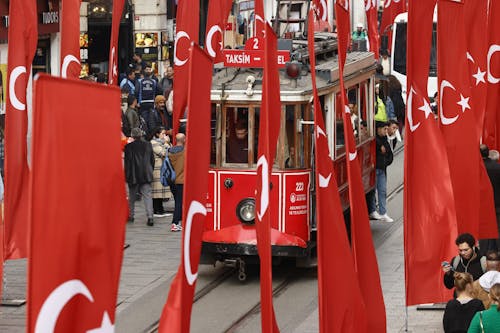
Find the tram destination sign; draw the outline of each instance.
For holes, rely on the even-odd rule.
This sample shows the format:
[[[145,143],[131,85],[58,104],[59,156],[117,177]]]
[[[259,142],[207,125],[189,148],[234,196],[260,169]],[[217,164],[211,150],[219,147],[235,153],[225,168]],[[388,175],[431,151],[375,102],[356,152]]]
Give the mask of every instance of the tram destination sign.
[[[264,68],[264,51],[260,50],[238,50],[227,49],[223,50],[224,58],[224,66],[229,67],[241,67]],[[278,67],[285,67],[286,63],[290,61],[290,52],[281,50],[277,52],[277,60]]]
[[[262,38],[254,37],[247,40],[243,49],[239,49],[235,50],[231,49],[223,49],[224,61],[224,67],[239,67],[264,68],[264,41]],[[285,67],[286,63],[290,61],[290,51],[286,50],[277,50],[277,60],[278,67]]]

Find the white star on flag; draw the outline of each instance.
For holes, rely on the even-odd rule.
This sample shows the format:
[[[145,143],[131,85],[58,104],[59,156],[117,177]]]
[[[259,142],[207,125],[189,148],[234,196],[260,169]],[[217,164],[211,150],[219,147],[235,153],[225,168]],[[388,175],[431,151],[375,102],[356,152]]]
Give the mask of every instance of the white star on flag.
[[[486,83],[485,78],[486,71],[482,72],[478,66],[478,68],[477,73],[472,75],[476,80],[476,86],[481,82]]]
[[[456,103],[462,107],[462,112],[465,112],[466,109],[470,109],[469,101],[470,97],[465,98],[462,94],[460,94],[461,98],[459,102]]]
[[[115,327],[111,322],[109,316],[107,312],[104,312],[102,320],[101,327],[86,331],[88,332],[86,333],[113,333],[114,331],[114,327]]]
[[[425,113],[425,118],[427,119],[430,114],[432,114],[432,110],[429,104],[425,98],[423,98],[423,103],[424,103],[421,107],[417,108]]]

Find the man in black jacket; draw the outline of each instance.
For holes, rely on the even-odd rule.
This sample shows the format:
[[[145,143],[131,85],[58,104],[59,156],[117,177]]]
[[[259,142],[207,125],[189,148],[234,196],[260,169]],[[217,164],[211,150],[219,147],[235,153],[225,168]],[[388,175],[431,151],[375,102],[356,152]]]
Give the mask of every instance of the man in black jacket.
[[[486,258],[480,256],[478,248],[474,246],[476,242],[474,237],[470,233],[465,233],[458,236],[455,242],[458,248],[458,255],[452,258],[450,262],[444,262],[441,269],[445,272],[444,277],[444,284],[448,289],[452,289],[454,286],[454,281],[453,272],[466,272],[472,275],[473,280],[477,280],[486,270]]]
[[[379,211],[376,210],[376,203],[374,190],[368,196],[368,208],[370,219],[386,222],[391,222],[395,221],[386,213],[386,202],[387,174],[386,170],[393,160],[393,153],[387,138],[388,126],[387,122],[382,122],[376,121],[376,128],[376,188],[378,200],[378,205]]]
[[[134,128],[130,131],[134,141],[126,145],[124,151],[124,160],[126,181],[129,189],[129,215],[128,222],[134,222],[134,217],[135,199],[138,192],[142,195],[147,215],[147,226],[154,226],[153,213],[152,192],[151,183],[153,179],[154,157],[151,143],[142,139],[142,131],[138,128]]]

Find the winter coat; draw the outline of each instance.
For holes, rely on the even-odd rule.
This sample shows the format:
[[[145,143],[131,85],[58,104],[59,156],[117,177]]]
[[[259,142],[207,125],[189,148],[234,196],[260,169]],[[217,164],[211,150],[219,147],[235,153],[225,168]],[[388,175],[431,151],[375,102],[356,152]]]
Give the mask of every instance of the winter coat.
[[[175,185],[176,184],[184,184],[184,158],[185,154],[183,146],[175,146],[169,149],[169,153],[168,155],[172,165],[176,173]]]
[[[152,198],[157,199],[162,199],[171,198],[172,194],[169,187],[163,186],[160,181],[160,170],[167,152],[168,145],[160,139],[154,138],[151,141],[154,157],[154,168],[153,172],[152,193]]]
[[[154,159],[152,147],[150,142],[139,139],[126,145],[124,151],[124,158],[125,174],[127,183],[131,185],[150,183],[153,181],[153,173]]]

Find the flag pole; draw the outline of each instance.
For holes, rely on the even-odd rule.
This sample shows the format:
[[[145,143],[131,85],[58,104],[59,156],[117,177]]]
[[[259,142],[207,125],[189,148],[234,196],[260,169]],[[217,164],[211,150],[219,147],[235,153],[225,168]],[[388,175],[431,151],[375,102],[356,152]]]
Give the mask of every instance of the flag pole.
[[[408,306],[405,306],[405,332],[408,332]]]

